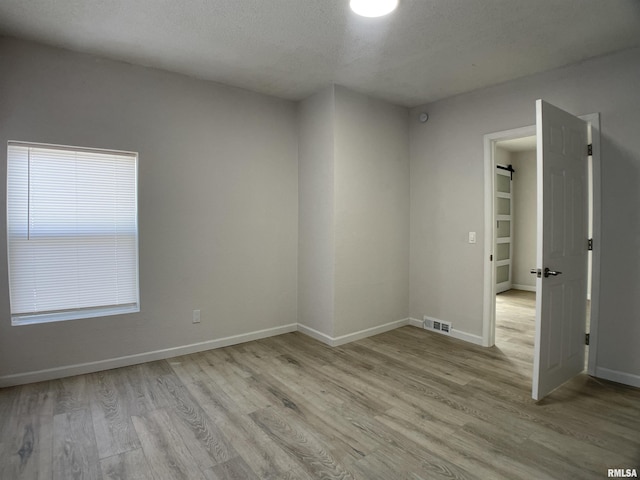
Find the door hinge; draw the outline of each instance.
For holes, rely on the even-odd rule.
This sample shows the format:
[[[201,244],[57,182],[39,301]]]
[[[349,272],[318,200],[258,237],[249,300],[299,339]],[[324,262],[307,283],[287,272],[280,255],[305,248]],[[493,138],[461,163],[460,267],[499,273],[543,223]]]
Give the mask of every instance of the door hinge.
[[[591,334],[587,333],[585,335],[585,345],[589,345],[590,341],[590,335]]]
[[[593,148],[592,144],[588,144],[587,148],[587,152],[589,156],[592,156],[593,154]]]
[[[493,261],[493,255],[490,255],[490,261]]]
[[[588,250],[591,251],[593,250],[593,239],[591,238],[589,239],[588,240]]]

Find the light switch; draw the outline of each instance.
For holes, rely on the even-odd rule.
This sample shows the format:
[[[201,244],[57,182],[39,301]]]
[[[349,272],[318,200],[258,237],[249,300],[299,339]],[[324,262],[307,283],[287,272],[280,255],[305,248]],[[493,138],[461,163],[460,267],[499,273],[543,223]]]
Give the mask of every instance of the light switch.
[[[475,244],[476,242],[476,232],[469,232],[468,237],[468,242],[471,244]]]

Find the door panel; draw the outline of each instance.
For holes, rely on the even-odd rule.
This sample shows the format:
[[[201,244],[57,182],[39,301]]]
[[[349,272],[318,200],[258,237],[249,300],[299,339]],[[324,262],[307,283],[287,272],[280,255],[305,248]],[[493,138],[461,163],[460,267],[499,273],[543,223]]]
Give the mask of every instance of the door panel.
[[[571,179],[569,200],[570,198],[572,214],[569,220],[573,223],[567,226],[567,233],[568,237],[567,248],[567,254],[572,256],[581,254],[584,248],[584,237],[581,232],[587,232],[587,238],[589,234],[585,224],[586,218],[588,214],[586,206],[579,200],[585,198],[584,186],[580,183],[579,179]]]
[[[549,299],[545,311],[548,316],[549,322],[547,337],[548,346],[546,350],[546,367],[549,373],[561,367],[561,340],[563,335],[562,328],[562,322],[559,321],[563,314],[562,309],[564,301],[564,285],[556,285],[550,287],[548,290]]]
[[[549,219],[550,235],[551,244],[550,245],[550,251],[546,253],[549,259],[555,259],[562,258],[564,254],[565,240],[565,230],[566,222],[562,215],[556,215]],[[551,181],[551,196],[550,200],[551,204],[550,209],[553,211],[564,212],[565,208],[564,202],[565,200],[565,181],[564,172],[554,168],[550,168],[549,176]]]
[[[587,268],[587,123],[539,99],[536,104],[537,117],[538,165],[538,219],[537,268],[544,272],[546,267],[558,275],[537,278],[536,332],[532,396],[537,401],[584,369],[584,336],[586,328]]]

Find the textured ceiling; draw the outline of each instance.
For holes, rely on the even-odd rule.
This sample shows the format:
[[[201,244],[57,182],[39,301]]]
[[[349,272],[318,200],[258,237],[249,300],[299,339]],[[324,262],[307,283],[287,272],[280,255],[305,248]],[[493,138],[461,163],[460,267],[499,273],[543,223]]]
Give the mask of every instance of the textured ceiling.
[[[403,105],[412,106],[611,52],[640,45],[640,0],[401,0],[398,9],[389,17],[374,19],[360,18],[351,13],[345,0],[1,0],[0,5],[0,34],[30,39],[75,50],[165,69],[294,100],[301,99],[334,82]]]

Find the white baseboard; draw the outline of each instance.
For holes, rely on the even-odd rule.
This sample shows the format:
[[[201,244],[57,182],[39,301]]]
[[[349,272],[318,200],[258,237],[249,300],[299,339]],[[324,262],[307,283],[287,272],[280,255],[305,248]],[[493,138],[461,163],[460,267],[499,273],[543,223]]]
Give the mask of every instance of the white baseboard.
[[[631,386],[640,388],[640,375],[632,374],[609,369],[601,367],[596,367],[595,373],[595,377],[620,383]]]
[[[456,329],[452,329],[451,334],[452,337],[471,343],[476,345],[483,346],[483,338],[480,336],[461,331]]]
[[[302,324],[298,324],[298,331],[326,344],[333,347],[343,345],[358,340],[382,333],[410,324],[409,318],[396,321],[370,328],[337,337],[332,337],[307,326]]]
[[[409,319],[406,318],[381,325],[337,337],[333,339],[333,346],[343,345],[358,340],[379,334],[404,326],[409,325]]]
[[[333,341],[334,339],[330,336],[316,330],[312,328],[302,324],[298,324],[297,329],[300,332],[308,336],[317,340],[330,346],[334,346]]]
[[[419,320],[414,318],[409,318],[409,325],[420,328],[423,328],[424,326],[424,321]]]
[[[338,346],[382,333],[407,325],[411,325],[419,328],[423,328],[423,322],[413,318],[406,318],[337,337],[332,337],[302,324],[291,324],[213,340],[137,354],[96,361],[10,375],[0,376],[0,388],[61,378],[128,366],[180,356],[242,343],[292,332],[298,331],[330,346]],[[451,336],[472,343],[482,345],[482,337],[452,329]],[[640,377],[635,380],[636,384],[621,380],[617,377],[610,378],[603,374],[597,376],[632,385],[640,386]]]
[[[298,324],[291,324],[257,331],[193,344],[137,354],[109,359],[23,373],[8,375],[0,377],[0,388],[5,387],[55,379],[133,365],[180,356],[251,341],[297,331]]]
[[[536,288],[535,286],[516,284],[512,284],[512,289],[521,290],[525,291],[536,292]]]

